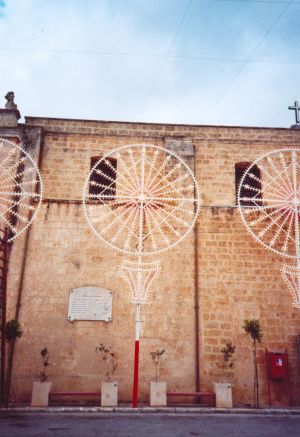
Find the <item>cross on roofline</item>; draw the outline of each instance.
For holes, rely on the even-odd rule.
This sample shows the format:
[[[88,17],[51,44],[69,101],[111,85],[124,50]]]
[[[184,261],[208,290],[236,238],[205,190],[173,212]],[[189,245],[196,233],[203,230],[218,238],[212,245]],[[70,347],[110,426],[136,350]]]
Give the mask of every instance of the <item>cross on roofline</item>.
[[[294,110],[295,112],[296,125],[299,125],[299,116],[300,108],[298,104],[298,101],[295,101],[294,104],[294,106],[289,106],[288,109],[290,110]]]

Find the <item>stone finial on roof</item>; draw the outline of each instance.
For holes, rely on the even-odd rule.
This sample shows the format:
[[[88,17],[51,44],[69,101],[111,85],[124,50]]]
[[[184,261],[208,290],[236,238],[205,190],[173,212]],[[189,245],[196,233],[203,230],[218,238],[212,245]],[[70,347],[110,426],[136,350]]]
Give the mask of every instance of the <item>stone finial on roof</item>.
[[[7,102],[4,109],[0,108],[0,127],[17,127],[18,125],[18,121],[21,117],[20,113],[18,109],[17,105],[14,101],[14,93],[13,91],[9,91],[5,96]]]
[[[13,91],[9,91],[5,96],[7,103],[5,105],[5,109],[12,110],[17,110],[17,104],[15,104],[14,99],[14,93]]]

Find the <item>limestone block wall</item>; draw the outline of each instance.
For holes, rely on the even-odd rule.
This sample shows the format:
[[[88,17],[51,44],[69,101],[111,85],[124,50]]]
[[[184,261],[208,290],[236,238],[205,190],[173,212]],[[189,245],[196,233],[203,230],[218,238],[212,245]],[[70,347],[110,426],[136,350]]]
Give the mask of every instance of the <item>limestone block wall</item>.
[[[264,349],[289,351],[293,403],[300,403],[299,358],[297,352],[297,337],[300,333],[300,311],[292,308],[292,300],[279,271],[282,260],[258,245],[244,228],[236,207],[235,192],[235,162],[254,161],[261,155],[274,149],[299,146],[300,132],[288,129],[270,129],[124,123],[52,119],[27,117],[25,126],[40,127],[43,131],[42,169],[45,200],[38,217],[31,230],[20,313],[20,321],[24,331],[22,339],[17,342],[13,371],[13,388],[19,401],[29,401],[32,381],[40,369],[40,350],[47,345],[51,356],[50,376],[54,390],[97,391],[106,371],[95,352],[95,347],[101,342],[113,348],[118,358],[116,378],[119,382],[120,401],[129,401],[131,397],[135,308],[130,302],[127,291],[118,273],[121,256],[96,239],[85,222],[80,204],[84,181],[90,167],[90,159],[123,144],[146,142],[162,146],[173,140],[194,145],[196,177],[200,187],[202,208],[198,220],[198,243],[200,343],[200,355],[195,357],[195,239],[193,233],[172,251],[161,256],[162,270],[156,289],[150,296],[149,304],[142,307],[142,325],[140,383],[140,400],[148,401],[149,384],[155,373],[149,354],[152,349],[165,348],[166,352],[162,358],[161,377],[172,391],[186,391],[195,389],[196,358],[200,360],[200,386],[202,391],[212,391],[213,382],[230,380],[234,387],[233,401],[235,405],[251,404],[253,381],[251,340],[244,334],[242,327],[245,318],[259,318],[263,331],[263,341],[259,347],[259,368],[261,403],[267,405],[267,392]],[[76,321],[72,323],[67,320],[68,298],[70,289],[85,285],[96,285],[113,291],[113,318],[112,323]],[[9,280],[9,314],[14,313],[24,241],[20,239],[13,246]],[[232,341],[236,346],[235,363],[233,369],[224,369],[221,350],[226,341]],[[275,404],[287,405],[288,401],[284,384],[272,384],[272,396]]]
[[[201,285],[200,289],[201,327],[201,364],[202,384],[208,391],[213,380],[230,380],[233,384],[234,401],[243,404],[251,404],[251,395],[253,388],[253,368],[251,340],[246,336],[242,328],[245,319],[256,318],[260,320],[263,336],[258,353],[261,403],[266,405],[268,401],[267,392],[265,347],[272,351],[284,351],[288,348],[292,396],[295,403],[299,402],[299,358],[297,352],[297,337],[299,333],[299,310],[292,307],[292,299],[280,272],[281,258],[268,252],[258,244],[246,233],[236,208],[220,208],[216,209],[206,208],[201,211],[199,235],[200,246],[199,255]],[[272,384],[272,402],[284,405],[288,404],[288,393],[286,385],[278,382]],[[223,367],[222,346],[229,341],[236,345],[235,363],[232,369]]]
[[[50,353],[50,361],[49,374],[53,383],[53,390],[62,391],[96,391],[100,389],[100,383],[105,377],[106,369],[100,357],[96,355],[95,348],[101,343],[111,347],[116,354],[118,365],[115,378],[119,381],[120,401],[130,401],[133,367],[135,305],[130,304],[129,293],[119,275],[120,256],[96,240],[84,220],[80,205],[52,204],[44,204],[37,223],[32,230],[23,295],[20,322],[25,331],[22,339],[17,343],[14,373],[14,387],[19,399],[28,399],[31,389],[32,378],[40,372],[40,350],[46,346]],[[167,379],[171,388],[183,387],[182,372],[185,376],[185,383],[191,390],[194,379],[194,351],[190,344],[194,344],[193,313],[193,268],[190,264],[192,245],[188,238],[182,246],[174,251],[171,256],[162,258],[163,269],[155,291],[150,295],[149,304],[142,307],[141,374],[141,399],[147,400],[149,386],[151,379],[155,378],[155,370],[150,357],[150,351],[160,348],[165,348],[167,352],[162,362],[161,378]],[[71,289],[86,285],[93,285],[108,289],[113,292],[112,322],[76,321],[70,323],[67,319],[69,293]],[[11,312],[15,304],[11,298]]]

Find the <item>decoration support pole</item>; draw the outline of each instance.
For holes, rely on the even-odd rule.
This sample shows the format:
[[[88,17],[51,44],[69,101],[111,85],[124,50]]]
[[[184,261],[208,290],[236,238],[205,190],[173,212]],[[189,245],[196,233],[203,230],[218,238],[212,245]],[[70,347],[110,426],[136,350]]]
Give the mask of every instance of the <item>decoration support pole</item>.
[[[140,315],[140,304],[138,301],[136,304],[136,311],[135,334],[135,343],[134,366],[133,390],[132,403],[132,407],[136,409],[138,402],[138,385],[139,363],[139,355],[140,333],[140,322],[141,324]],[[138,272],[138,278],[137,290],[138,296],[142,296],[142,289],[143,285],[142,280],[142,257],[140,254],[139,259],[139,266],[140,270]]]
[[[133,408],[137,408],[138,400],[138,384],[139,362],[139,354],[140,332],[140,305],[138,302],[136,305],[136,325],[135,340],[135,344],[134,365],[134,372],[133,387],[132,406]]]
[[[141,174],[141,188],[139,200],[140,200],[139,213],[139,240],[137,248],[138,248],[138,260],[139,268],[138,275],[137,292],[137,296],[142,296],[143,294],[142,262],[143,242],[143,230],[144,208],[144,201],[145,179],[145,148],[143,147],[142,151]],[[136,321],[135,344],[134,371],[133,390],[132,407],[136,409],[138,402],[138,382],[139,360],[139,353],[140,331],[140,304],[137,300],[136,307]]]

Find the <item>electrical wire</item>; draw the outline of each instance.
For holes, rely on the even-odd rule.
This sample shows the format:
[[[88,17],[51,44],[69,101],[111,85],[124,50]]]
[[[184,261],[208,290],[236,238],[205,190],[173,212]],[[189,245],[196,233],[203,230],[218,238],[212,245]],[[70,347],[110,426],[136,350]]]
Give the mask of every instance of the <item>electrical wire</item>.
[[[246,60],[245,60],[237,71],[233,78],[227,86],[220,97],[219,96],[217,104],[213,107],[213,108],[209,116],[212,117],[220,104],[220,101],[222,101],[229,91],[234,83],[251,59],[253,55],[262,44],[271,32],[280,19],[292,3],[292,1],[289,1],[279,14],[265,33],[261,39],[253,49]]]
[[[266,125],[270,123],[274,120],[282,113],[287,109],[287,108],[286,104],[285,106],[282,106],[280,110],[275,113],[275,115],[274,115],[265,122]],[[297,97],[294,97],[294,98],[290,100],[295,101],[297,100]]]
[[[165,55],[163,59],[158,72],[153,82],[149,92],[148,97],[144,106],[143,112],[145,112],[148,106],[154,90],[157,84],[164,67],[172,49],[175,41],[177,37],[189,10],[193,1],[194,0],[190,0],[185,9],[181,20],[178,26],[172,39],[166,54]]]
[[[27,47],[18,47],[0,46],[0,51],[14,51],[35,52],[39,52],[63,54],[95,55],[113,57],[128,57],[151,58],[165,58],[166,55],[155,53],[149,53],[119,52],[110,52],[97,50],[61,49],[51,49]],[[168,55],[168,59],[196,60],[203,61],[213,62],[234,63],[242,63],[247,61],[247,59],[241,58],[210,57],[205,56],[183,55]],[[282,60],[250,59],[247,63],[268,64],[300,64],[300,60]]]
[[[170,55],[171,51],[192,4],[193,0],[190,0],[185,9],[173,37],[165,54],[151,53],[117,52],[104,51],[100,50],[60,49],[52,49],[25,47],[16,47],[0,46],[0,51],[12,51],[39,52],[63,54],[111,56],[146,58],[162,58],[161,64],[150,89],[144,108],[144,113],[148,106],[163,70],[168,59],[189,60],[203,61],[208,62],[237,63],[241,64],[234,76],[221,95],[218,99],[218,103],[212,109],[209,117],[212,117],[220,103],[225,97],[241,73],[248,64],[261,64],[296,65],[300,64],[300,60],[281,60],[251,59],[254,54],[266,39],[291,4],[300,5],[300,1],[292,0],[288,1],[280,0],[209,0],[213,2],[234,3],[254,3],[277,4],[285,5],[282,10],[265,33],[262,38],[254,48],[246,59],[215,57],[184,55]],[[286,108],[284,107],[268,120],[269,122],[276,118]]]

